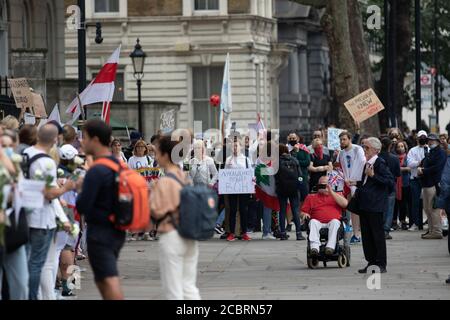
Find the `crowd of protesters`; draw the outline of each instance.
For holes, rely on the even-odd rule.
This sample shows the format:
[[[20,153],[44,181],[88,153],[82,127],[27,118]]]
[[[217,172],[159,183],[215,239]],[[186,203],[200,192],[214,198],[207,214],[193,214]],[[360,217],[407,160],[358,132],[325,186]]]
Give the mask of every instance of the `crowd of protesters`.
[[[253,139],[235,131],[222,143],[213,144],[189,133],[188,151],[179,162],[172,159],[173,150],[182,140],[175,140],[158,132],[146,142],[139,132],[131,132],[129,145],[125,147],[120,139],[114,138],[110,127],[100,120],[90,120],[83,126],[81,135],[70,125],[62,126],[54,120],[39,126],[20,124],[14,117],[8,116],[0,124],[0,181],[3,201],[0,222],[8,227],[1,234],[0,284],[3,299],[51,299],[74,296],[73,268],[79,261],[88,257],[98,289],[104,299],[123,299],[116,260],[126,241],[159,240],[161,276],[164,295],[170,299],[201,299],[196,283],[198,252],[198,242],[182,238],[170,220],[159,220],[169,213],[176,213],[180,203],[179,192],[185,184],[204,185],[218,192],[220,169],[256,169],[256,192],[251,194],[220,194],[215,232],[225,241],[251,241],[255,232],[262,232],[262,240],[289,240],[289,233],[295,232],[295,241],[305,240],[306,220],[314,206],[324,199],[351,221],[352,233],[350,244],[362,244],[367,266],[358,271],[365,273],[370,265],[377,265],[383,273],[387,270],[386,240],[392,239],[394,231],[426,231],[420,237],[425,240],[440,239],[448,232],[447,216],[450,202],[450,142],[447,136],[392,128],[377,138],[345,131],[339,135],[340,151],[327,149],[326,130],[314,130],[310,146],[305,145],[305,139],[292,131],[285,140],[269,131]],[[109,218],[115,207],[116,180],[114,171],[94,163],[98,158],[107,158],[139,173],[148,183],[150,211],[155,223],[141,233],[129,233],[115,228]],[[43,206],[35,209],[21,208],[16,198],[16,190],[22,178],[45,181]],[[332,172],[337,172],[343,182],[340,190],[325,188],[324,183]],[[270,168],[275,162],[278,167],[274,175],[261,174],[261,168]],[[262,185],[272,186],[272,194]],[[166,178],[167,174],[175,176],[177,180]]]

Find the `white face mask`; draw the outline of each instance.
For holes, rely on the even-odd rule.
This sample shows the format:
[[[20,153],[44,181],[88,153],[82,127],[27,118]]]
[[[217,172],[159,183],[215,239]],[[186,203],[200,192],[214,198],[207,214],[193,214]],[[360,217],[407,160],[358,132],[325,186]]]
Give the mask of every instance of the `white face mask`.
[[[433,149],[437,147],[439,145],[437,144],[430,144],[429,147],[431,149]]]

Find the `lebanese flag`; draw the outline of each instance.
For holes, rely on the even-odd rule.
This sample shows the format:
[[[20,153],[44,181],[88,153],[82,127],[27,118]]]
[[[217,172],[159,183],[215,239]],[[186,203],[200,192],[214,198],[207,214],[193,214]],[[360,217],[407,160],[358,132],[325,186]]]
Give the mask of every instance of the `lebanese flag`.
[[[115,87],[114,82],[116,78],[116,73],[118,65],[121,47],[120,45],[109,58],[98,74],[83,91],[83,92],[79,94],[79,99],[77,97],[71,102],[66,111],[67,114],[72,114],[72,119],[67,123],[72,124],[80,117],[82,110],[80,104],[84,106],[95,103],[103,102],[102,113],[102,118],[108,125],[110,118],[110,109]]]
[[[276,192],[275,183],[275,175],[267,175],[262,173],[262,169],[269,169],[269,171],[271,167],[261,162],[255,166],[256,185],[255,188],[256,198],[263,202],[264,206],[273,210],[277,211],[281,210]]]

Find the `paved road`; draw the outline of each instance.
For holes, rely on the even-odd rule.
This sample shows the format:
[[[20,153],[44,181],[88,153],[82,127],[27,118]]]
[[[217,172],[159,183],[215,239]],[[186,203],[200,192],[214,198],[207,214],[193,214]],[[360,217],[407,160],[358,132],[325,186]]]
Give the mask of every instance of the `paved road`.
[[[439,240],[421,240],[419,232],[398,231],[392,233],[393,240],[388,241],[388,273],[381,275],[381,290],[368,290],[366,284],[366,277],[357,273],[358,269],[365,265],[361,245],[352,246],[352,262],[349,268],[339,269],[336,263],[330,262],[327,268],[320,267],[316,270],[309,270],[306,265],[306,242],[293,240],[285,241],[260,241],[261,233],[253,234],[254,240],[248,242],[238,241],[231,243],[222,240],[214,239],[200,244],[200,251],[198,285],[203,299],[338,299],[450,299],[450,286],[445,285],[444,281],[450,273],[450,258],[447,247],[447,239]],[[122,251],[119,263],[119,268],[125,293],[126,299],[162,299],[159,276],[158,253],[158,241],[127,243]],[[77,291],[78,299],[100,299],[93,281],[93,277],[87,262],[83,262],[82,266],[87,267],[87,271],[82,273],[82,289]]]

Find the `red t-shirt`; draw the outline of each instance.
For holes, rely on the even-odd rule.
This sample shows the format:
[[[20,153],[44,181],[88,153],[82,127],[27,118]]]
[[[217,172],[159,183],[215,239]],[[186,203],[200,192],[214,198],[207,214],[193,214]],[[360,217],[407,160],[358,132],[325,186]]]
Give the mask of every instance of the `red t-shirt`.
[[[310,214],[311,218],[318,220],[323,223],[327,223],[334,219],[341,219],[343,209],[339,206],[331,195],[325,195],[318,193],[314,194],[309,194],[306,198],[302,206],[301,211]],[[337,193],[341,195],[341,193]]]

